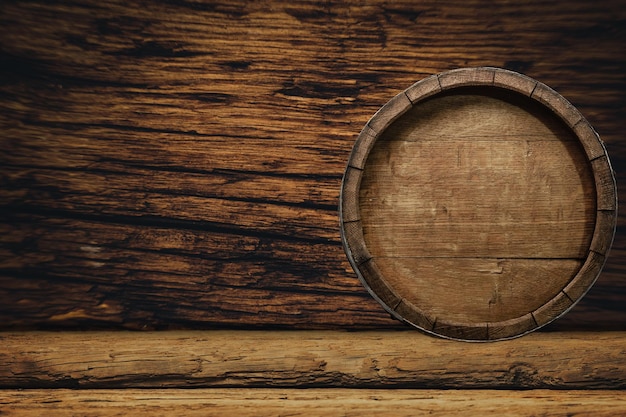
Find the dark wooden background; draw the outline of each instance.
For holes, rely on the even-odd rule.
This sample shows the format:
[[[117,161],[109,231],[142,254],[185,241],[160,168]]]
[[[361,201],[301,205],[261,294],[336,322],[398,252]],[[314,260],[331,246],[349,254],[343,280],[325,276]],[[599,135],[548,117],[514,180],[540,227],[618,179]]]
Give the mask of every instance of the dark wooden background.
[[[0,10],[0,329],[104,328],[153,329],[190,328],[401,329],[364,290],[348,264],[340,244],[337,209],[342,172],[357,134],[373,113],[391,97],[427,75],[459,67],[492,65],[520,71],[555,88],[582,112],[605,140],[621,190],[626,189],[626,1],[449,1],[253,2],[176,0],[156,1],[40,1],[1,1]],[[574,309],[548,329],[626,329],[626,216],[620,215],[612,254],[596,285]]]

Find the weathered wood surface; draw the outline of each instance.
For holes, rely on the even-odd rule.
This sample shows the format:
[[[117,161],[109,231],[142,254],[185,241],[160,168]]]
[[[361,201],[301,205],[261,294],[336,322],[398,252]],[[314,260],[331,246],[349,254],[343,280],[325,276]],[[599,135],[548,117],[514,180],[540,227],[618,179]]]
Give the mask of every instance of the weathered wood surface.
[[[539,415],[544,416],[622,416],[626,409],[626,399],[619,393],[608,391],[549,391],[545,390],[523,391],[456,390],[446,391],[420,390],[381,390],[267,389],[127,390],[44,390],[0,391],[0,414],[12,417],[49,415],[66,416],[125,416],[130,415],[153,416],[174,415],[197,416],[375,416],[391,414],[395,416],[447,416],[452,415],[517,416]]]
[[[458,67],[491,65],[521,71],[555,88],[581,110],[607,144],[620,185],[625,183],[626,143],[623,138],[626,57],[623,52],[626,12],[623,1],[535,1],[497,4],[481,1],[423,1],[354,3],[226,2],[165,1],[151,2],[84,2],[2,1],[0,7],[0,319],[3,328],[102,327],[133,328],[266,327],[299,328],[400,328],[362,288],[341,250],[336,212],[341,176],[356,136],[369,117],[395,94],[427,75]],[[620,216],[614,249],[597,284],[580,304],[555,326],[562,328],[626,328],[626,217]]]
[[[397,388],[582,389],[626,389],[626,332],[534,333],[520,339],[495,343],[461,343],[431,337],[415,332],[251,331],[216,331],[116,332],[34,332],[4,333],[0,335],[0,388],[145,388],[258,387]]]

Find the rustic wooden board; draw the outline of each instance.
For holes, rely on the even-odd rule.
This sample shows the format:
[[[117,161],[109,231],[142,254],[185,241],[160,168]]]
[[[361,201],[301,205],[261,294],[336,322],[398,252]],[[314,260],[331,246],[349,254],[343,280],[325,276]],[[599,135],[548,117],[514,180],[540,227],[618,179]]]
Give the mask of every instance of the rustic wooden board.
[[[626,143],[623,139],[626,56],[622,53],[626,14],[623,1],[535,1],[494,5],[483,1],[372,2],[365,5],[347,2],[335,4],[168,1],[150,3],[88,0],[78,3],[33,1],[0,3],[0,318],[3,328],[99,327],[130,328],[400,328],[362,288],[341,249],[336,212],[341,178],[350,150],[362,126],[381,105],[411,84],[431,74],[459,67],[491,65],[521,71],[555,88],[583,113],[605,141],[621,186],[626,183]],[[626,328],[626,216],[619,217],[616,241],[604,272],[586,298],[553,328]]]
[[[626,389],[626,332],[534,333],[520,339],[489,344],[457,342],[430,337],[416,332],[259,331],[224,331],[112,332],[25,332],[0,334],[0,388],[10,389],[25,388],[136,388],[267,387],[385,388],[540,389]]]
[[[69,416],[79,415],[84,416],[106,415],[111,416],[125,416],[129,414],[148,416],[177,415],[194,416],[312,416],[377,416],[391,413],[395,416],[445,416],[470,413],[488,416],[517,415],[570,416],[588,415],[599,416],[621,416],[626,410],[626,401],[621,393],[613,391],[549,391],[545,390],[525,391],[456,390],[446,391],[420,390],[383,390],[265,389],[129,390],[54,390],[0,391],[0,413],[11,417],[44,415]]]

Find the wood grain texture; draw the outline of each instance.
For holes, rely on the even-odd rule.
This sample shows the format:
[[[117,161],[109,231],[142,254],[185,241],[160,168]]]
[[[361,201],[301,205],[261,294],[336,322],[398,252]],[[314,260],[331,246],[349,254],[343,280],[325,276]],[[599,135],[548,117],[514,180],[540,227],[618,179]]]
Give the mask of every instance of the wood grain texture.
[[[515,105],[496,99],[470,95],[445,97],[416,106],[382,135],[370,155],[361,187],[361,205],[366,235],[386,241],[369,243],[383,257],[431,256],[452,257],[582,258],[587,255],[595,218],[595,194],[591,169],[578,143],[559,139],[568,132],[551,133],[553,127],[542,123],[528,113],[514,114]],[[482,121],[473,125],[467,123],[475,117]],[[410,232],[419,226],[419,234]]]
[[[520,339],[488,344],[464,343],[434,338],[412,331],[396,332],[268,331],[229,331],[111,332],[36,332],[2,333],[0,340],[0,389],[27,388],[166,388],[236,387],[245,388],[296,387],[301,388],[324,387],[442,389],[450,388],[529,389],[626,389],[626,332],[533,333]]]
[[[611,391],[549,391],[545,390],[525,391],[454,390],[448,391],[418,390],[385,390],[263,389],[131,390],[53,390],[0,391],[0,412],[5,416],[18,417],[45,415],[68,416],[80,415],[85,416],[125,416],[129,414],[145,416],[179,415],[192,416],[373,416],[391,413],[395,416],[441,416],[474,414],[488,416],[508,416],[531,415],[554,416],[621,416],[626,410],[626,400],[618,393]]]
[[[493,5],[484,1],[356,2],[325,3],[272,1],[265,3],[175,0],[150,3],[88,0],[80,2],[9,1],[0,3],[0,318],[3,328],[101,327],[142,329],[227,327],[244,328],[400,328],[361,287],[341,249],[337,213],[341,177],[357,134],[378,108],[417,80],[451,68],[490,65],[520,71],[555,88],[583,113],[605,142],[620,184],[626,184],[626,143],[623,139],[626,56],[622,53],[626,14],[623,1],[533,1]],[[583,301],[553,328],[626,329],[626,217],[620,215],[615,243],[603,274]]]

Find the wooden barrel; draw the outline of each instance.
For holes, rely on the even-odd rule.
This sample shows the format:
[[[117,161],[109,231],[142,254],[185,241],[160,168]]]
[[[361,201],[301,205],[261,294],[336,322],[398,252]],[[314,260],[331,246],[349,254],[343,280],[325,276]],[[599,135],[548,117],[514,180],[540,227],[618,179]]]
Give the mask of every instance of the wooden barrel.
[[[567,312],[593,285],[605,262],[615,232],[617,205],[615,180],[605,148],[597,134],[580,112],[551,88],[524,75],[502,69],[485,67],[454,70],[423,79],[391,99],[366,123],[353,148],[341,185],[340,220],[343,245],[353,268],[366,288],[393,316],[427,332],[444,337],[462,340],[495,340],[513,338],[541,327]]]

